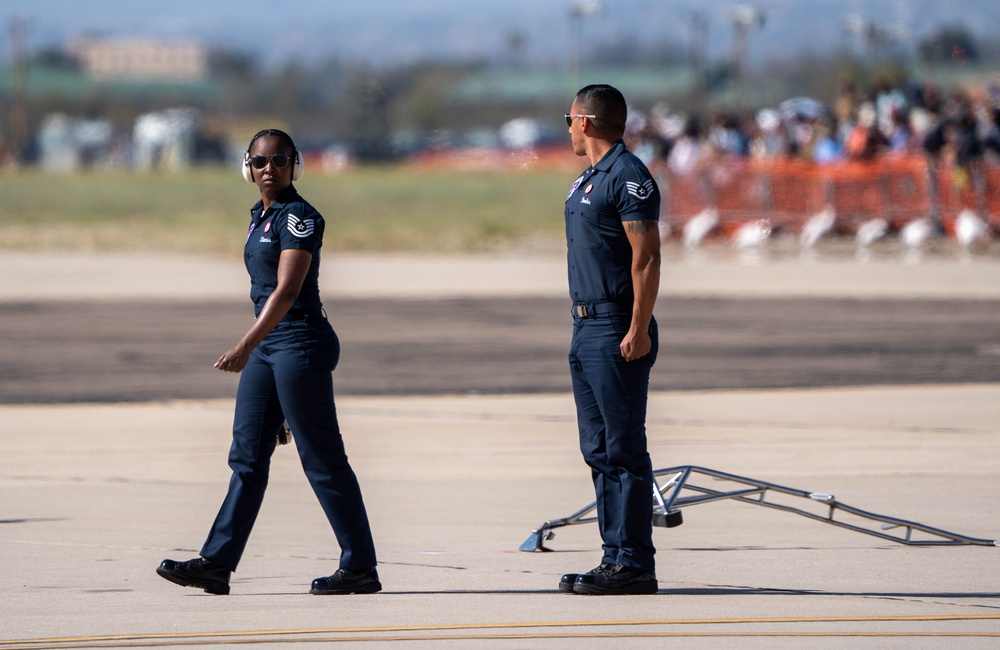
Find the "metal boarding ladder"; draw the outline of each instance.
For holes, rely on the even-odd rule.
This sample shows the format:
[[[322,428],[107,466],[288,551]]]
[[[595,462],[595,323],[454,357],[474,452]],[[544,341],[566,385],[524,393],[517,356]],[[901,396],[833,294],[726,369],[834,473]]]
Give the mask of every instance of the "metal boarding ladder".
[[[653,491],[654,501],[652,516],[654,526],[670,528],[683,524],[681,508],[729,499],[797,514],[814,520],[899,543],[914,546],[952,546],[963,545],[1000,546],[1000,541],[972,537],[907,520],[873,513],[838,502],[832,494],[810,492],[702,467],[688,465],[655,470]],[[521,544],[518,550],[526,552],[553,550],[545,547],[544,542],[554,537],[553,528],[596,522],[597,516],[587,516],[596,509],[596,501],[592,503],[567,517],[546,521]],[[729,483],[731,490],[694,484],[690,481],[695,474]],[[814,511],[775,500],[773,494],[807,499],[814,507]],[[658,477],[669,477],[661,486]],[[684,490],[695,494],[680,496]],[[853,516],[854,521],[845,520],[846,516]]]

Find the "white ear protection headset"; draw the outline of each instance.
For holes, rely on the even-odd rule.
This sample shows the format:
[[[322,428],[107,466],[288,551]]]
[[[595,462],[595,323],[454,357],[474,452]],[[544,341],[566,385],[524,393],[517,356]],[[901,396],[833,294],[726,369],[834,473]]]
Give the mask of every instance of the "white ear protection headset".
[[[251,162],[250,150],[254,142],[261,137],[269,135],[278,136],[292,144],[293,152],[291,155],[292,173],[292,181],[298,181],[302,176],[304,169],[304,165],[301,156],[290,137],[282,131],[275,129],[266,129],[256,134],[251,140],[245,152],[241,169],[243,177],[249,184],[255,184]]]

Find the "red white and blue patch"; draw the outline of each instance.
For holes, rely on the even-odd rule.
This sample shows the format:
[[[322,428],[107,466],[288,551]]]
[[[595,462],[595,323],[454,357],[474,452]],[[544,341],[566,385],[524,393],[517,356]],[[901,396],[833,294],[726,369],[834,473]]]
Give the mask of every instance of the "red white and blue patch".
[[[293,214],[288,214],[288,230],[297,237],[303,238],[312,235],[315,231],[315,219],[301,219]]]
[[[569,199],[577,189],[583,181],[584,177],[582,174],[572,185],[567,196],[567,202]]]
[[[271,227],[271,223],[269,220],[265,225],[263,232],[266,233],[270,231]]]

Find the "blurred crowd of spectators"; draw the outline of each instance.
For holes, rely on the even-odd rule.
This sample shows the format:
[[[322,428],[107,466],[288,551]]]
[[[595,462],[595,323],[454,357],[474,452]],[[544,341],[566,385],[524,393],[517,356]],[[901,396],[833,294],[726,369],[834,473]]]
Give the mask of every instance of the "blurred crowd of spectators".
[[[873,161],[885,156],[929,155],[947,164],[965,167],[986,159],[1000,160],[1000,87],[990,86],[976,96],[958,91],[946,94],[933,83],[902,89],[882,80],[864,93],[848,81],[839,82],[833,102],[829,104],[809,98],[792,98],[776,107],[745,115],[719,111],[707,116],[675,114],[664,108],[630,116],[626,137],[632,150],[648,163],[665,163],[673,172],[686,173],[705,168],[722,156],[762,159],[792,158],[823,165],[841,161]]]

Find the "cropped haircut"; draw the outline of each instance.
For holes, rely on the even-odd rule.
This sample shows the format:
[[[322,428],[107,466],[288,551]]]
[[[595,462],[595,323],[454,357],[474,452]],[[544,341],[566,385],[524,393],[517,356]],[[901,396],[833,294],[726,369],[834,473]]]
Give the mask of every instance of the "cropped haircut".
[[[627,117],[627,105],[624,97],[620,91],[610,85],[602,84],[593,84],[582,88],[576,95],[577,109],[584,114],[592,114],[597,116],[594,120],[596,126],[601,133],[610,138],[617,139],[624,135]]]
[[[288,145],[291,149],[291,153],[293,154],[297,153],[297,149],[291,137],[285,132],[278,129],[269,128],[260,131],[252,137],[247,147],[247,152],[249,152],[256,141],[262,137],[273,136],[279,138],[283,143]]]

